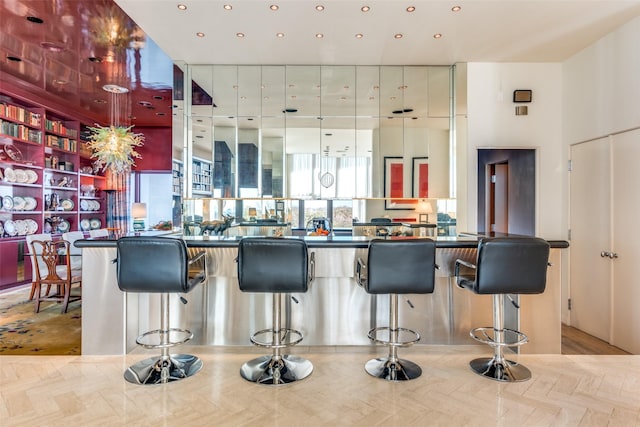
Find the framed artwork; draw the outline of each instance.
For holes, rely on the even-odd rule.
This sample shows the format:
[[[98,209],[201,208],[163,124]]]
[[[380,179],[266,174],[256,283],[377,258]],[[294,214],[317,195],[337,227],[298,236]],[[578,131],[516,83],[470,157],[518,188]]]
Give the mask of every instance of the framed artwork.
[[[417,203],[417,199],[404,199],[404,163],[402,157],[384,157],[384,188],[385,210],[414,210]]]
[[[417,198],[429,198],[428,185],[428,171],[429,173],[428,157],[414,157],[412,167],[412,177],[413,181],[412,186],[412,197]]]

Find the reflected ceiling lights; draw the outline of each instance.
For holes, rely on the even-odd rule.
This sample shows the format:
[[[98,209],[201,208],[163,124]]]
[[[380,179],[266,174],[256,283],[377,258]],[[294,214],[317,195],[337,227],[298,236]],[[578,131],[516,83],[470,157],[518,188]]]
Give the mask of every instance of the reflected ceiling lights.
[[[232,6],[229,4],[225,4],[223,7],[224,10],[232,10]]]
[[[410,6],[406,8],[406,11],[410,13],[415,11],[416,7],[415,9],[415,6]]]
[[[370,9],[370,7],[365,5],[365,7],[364,5],[361,9],[362,12],[368,12]]]
[[[184,4],[178,4],[177,7],[178,9],[183,11],[187,9],[187,6]]]
[[[462,8],[461,6],[455,5],[457,6],[453,6],[451,10],[454,12],[459,12]]]
[[[322,11],[326,8],[322,5],[318,5],[314,8],[318,11]]]
[[[277,11],[279,8],[279,6],[274,4],[272,5],[270,5],[269,8],[273,11]]]

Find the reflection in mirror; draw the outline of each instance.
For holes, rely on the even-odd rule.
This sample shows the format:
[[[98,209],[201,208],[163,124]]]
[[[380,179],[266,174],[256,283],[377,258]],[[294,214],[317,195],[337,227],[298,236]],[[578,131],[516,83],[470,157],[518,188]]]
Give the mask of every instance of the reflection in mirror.
[[[450,194],[450,165],[453,161],[450,140],[450,67],[408,66],[313,66],[199,65],[189,67],[193,81],[192,90],[193,104],[189,110],[188,130],[181,139],[177,137],[176,146],[187,146],[184,156],[193,172],[185,166],[185,173],[194,179],[186,196],[234,197],[247,198],[360,199],[383,198],[385,194],[385,156],[402,158],[401,198],[448,198]],[[361,209],[355,201],[352,211],[363,217],[368,210],[379,216],[386,214],[383,200],[369,200]],[[196,179],[206,180],[205,169],[198,178],[193,160],[212,163],[210,190]]]

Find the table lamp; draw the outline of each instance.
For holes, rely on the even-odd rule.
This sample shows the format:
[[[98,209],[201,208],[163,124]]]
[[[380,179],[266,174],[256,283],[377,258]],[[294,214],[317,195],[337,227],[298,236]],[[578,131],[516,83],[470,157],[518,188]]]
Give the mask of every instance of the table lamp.
[[[145,221],[147,214],[147,208],[146,203],[133,203],[132,207],[133,227],[134,231],[143,231],[145,228]]]
[[[422,223],[427,223],[429,222],[428,217],[429,214],[433,212],[431,204],[426,200],[422,199],[418,204],[417,210],[419,214],[419,222]]]

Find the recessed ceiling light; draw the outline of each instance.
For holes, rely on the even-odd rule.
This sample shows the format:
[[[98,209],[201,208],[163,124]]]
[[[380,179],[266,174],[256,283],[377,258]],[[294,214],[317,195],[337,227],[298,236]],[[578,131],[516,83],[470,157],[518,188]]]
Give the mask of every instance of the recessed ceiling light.
[[[239,33],[236,33],[236,36],[239,38],[244,38],[245,36],[245,34],[241,32],[237,32]]]
[[[370,9],[370,7],[365,5],[366,6],[362,6],[361,9],[362,12],[368,12]]]
[[[144,107],[148,107],[152,106],[152,103],[148,101],[139,101],[138,104]]]
[[[196,36],[201,38],[205,36],[206,35],[202,32],[198,32],[197,31]]]
[[[314,8],[318,11],[322,11],[326,8],[322,5],[318,5]]]
[[[343,101],[347,100],[347,97],[344,97],[344,96],[339,99]]]
[[[64,49],[64,47],[59,45],[52,42],[41,42],[40,45],[44,48],[52,52],[62,52]]]
[[[183,11],[187,9],[187,6],[184,4],[178,4],[177,7],[179,10],[183,10]]]
[[[42,24],[44,21],[40,18],[33,16],[27,16],[26,19],[31,22],[33,23]]]
[[[359,39],[363,38],[363,34],[359,33],[354,35],[356,36],[355,37],[358,39]]]
[[[373,88],[374,90],[378,90],[379,89],[379,85],[374,85]]]
[[[232,10],[232,6],[230,4],[226,4],[222,7],[226,10]]]
[[[370,101],[375,99],[375,97],[371,96],[369,98]]]
[[[404,36],[403,35],[402,33],[398,33],[394,35],[394,38],[399,39],[400,39]]]
[[[461,6],[457,5],[455,6],[453,6],[451,10],[454,12],[459,12],[462,8]]]
[[[436,39],[438,39],[442,38],[443,35],[441,33],[437,33],[432,36]]]
[[[295,99],[298,97],[295,95],[291,95],[291,99]]]
[[[346,85],[342,87],[344,88],[342,89],[348,89],[351,87],[347,85]]]
[[[269,8],[273,11],[277,11],[279,8],[279,6],[274,4],[270,5]]]
[[[408,86],[406,85],[402,85],[398,87],[399,90],[403,90],[407,89]]]
[[[410,6],[406,8],[406,11],[410,13],[415,11],[416,7],[415,9],[415,6]]]
[[[247,99],[246,96],[241,96],[240,99],[242,100],[246,100]]]
[[[279,38],[284,38],[285,34],[280,32],[275,35]]]
[[[233,85],[233,87],[232,85],[233,89],[238,89],[238,85]]]
[[[268,97],[270,96],[266,96],[262,99],[267,100],[271,99]]]
[[[54,79],[52,82],[57,85],[64,85],[68,84],[68,81],[60,79]]]
[[[392,96],[388,99],[392,100],[396,100],[396,97],[394,96]]]
[[[317,38],[322,38],[325,36],[321,33],[318,33],[314,36]]]

